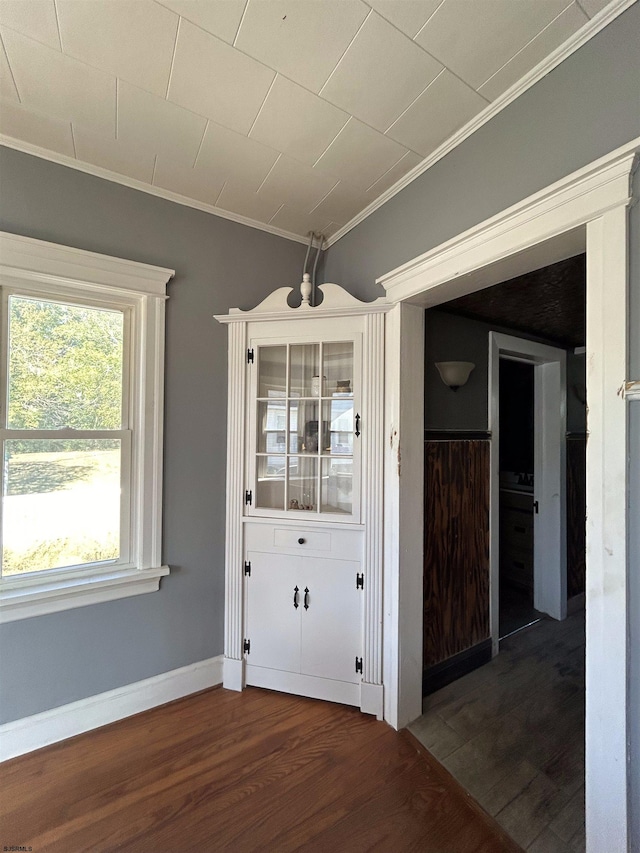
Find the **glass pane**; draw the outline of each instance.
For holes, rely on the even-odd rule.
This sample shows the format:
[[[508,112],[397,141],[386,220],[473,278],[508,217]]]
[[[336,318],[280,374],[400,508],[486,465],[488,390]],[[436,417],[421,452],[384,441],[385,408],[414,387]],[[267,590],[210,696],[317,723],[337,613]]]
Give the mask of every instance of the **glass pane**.
[[[256,464],[257,470],[256,507],[284,510],[284,495],[286,460],[285,456],[271,456],[257,456]]]
[[[258,352],[258,398],[282,397],[286,396],[286,346],[273,346],[269,347],[259,347]]]
[[[323,374],[325,378],[323,396],[344,395],[349,395],[353,393],[353,342],[336,342],[323,344]]]
[[[261,400],[258,405],[257,451],[263,453],[284,453],[286,449],[285,445],[286,437],[286,400]]]
[[[315,344],[291,345],[290,352],[291,363],[290,367],[291,383],[290,397],[303,397],[318,396],[319,390],[319,345]]]
[[[336,397],[322,403],[323,409],[323,422],[327,425],[328,437],[326,444],[323,448],[323,452],[329,452],[333,454],[342,454],[353,455],[354,417],[352,398]]]
[[[298,510],[317,511],[317,459],[305,457],[289,457],[289,509]]]
[[[121,429],[123,351],[123,312],[96,309],[12,296],[9,300],[9,387],[8,428],[13,429]]]
[[[319,448],[319,438],[318,413],[319,403],[310,401],[295,401],[290,403],[290,452],[317,453]],[[323,448],[328,448],[330,441],[328,423],[325,422],[321,440]]]
[[[118,559],[120,535],[120,482],[121,440],[88,439],[61,441],[12,439],[5,442],[5,479],[3,490],[3,575],[8,575]]]
[[[352,514],[353,488],[353,460],[349,458],[324,458],[322,461],[321,512],[345,513]]]

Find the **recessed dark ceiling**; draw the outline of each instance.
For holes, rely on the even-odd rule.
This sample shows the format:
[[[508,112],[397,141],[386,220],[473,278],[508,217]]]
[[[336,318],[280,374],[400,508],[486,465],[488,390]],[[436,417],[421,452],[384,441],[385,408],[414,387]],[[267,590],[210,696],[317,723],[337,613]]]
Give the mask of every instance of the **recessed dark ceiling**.
[[[586,256],[582,254],[502,283],[451,301],[438,308],[459,315],[483,320],[518,331],[541,337],[551,342],[570,347],[584,346],[585,336]]]

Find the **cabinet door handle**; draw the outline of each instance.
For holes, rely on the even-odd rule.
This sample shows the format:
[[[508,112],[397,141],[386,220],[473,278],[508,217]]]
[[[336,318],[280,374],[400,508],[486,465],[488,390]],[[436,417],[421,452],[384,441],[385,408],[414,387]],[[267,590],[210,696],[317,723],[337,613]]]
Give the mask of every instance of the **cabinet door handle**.
[[[297,609],[299,606],[298,596],[299,592],[299,588],[296,586],[294,589],[293,602],[293,606]]]
[[[360,436],[360,422],[361,418],[359,414],[356,414],[355,419],[355,436],[358,437]]]
[[[309,605],[309,591],[308,587],[305,587],[304,594],[304,609],[308,611]]]

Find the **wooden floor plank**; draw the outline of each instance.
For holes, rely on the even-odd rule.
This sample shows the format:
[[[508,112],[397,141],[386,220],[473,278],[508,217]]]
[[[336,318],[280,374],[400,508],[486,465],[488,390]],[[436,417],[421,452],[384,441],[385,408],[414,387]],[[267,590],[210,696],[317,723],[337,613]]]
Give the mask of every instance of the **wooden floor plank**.
[[[400,733],[352,708],[250,688],[240,694],[215,688],[0,765],[0,845],[27,845],[37,853],[129,851],[133,853],[168,853],[189,849],[204,851],[336,851],[381,850],[450,853],[491,853],[520,850],[408,733]]]

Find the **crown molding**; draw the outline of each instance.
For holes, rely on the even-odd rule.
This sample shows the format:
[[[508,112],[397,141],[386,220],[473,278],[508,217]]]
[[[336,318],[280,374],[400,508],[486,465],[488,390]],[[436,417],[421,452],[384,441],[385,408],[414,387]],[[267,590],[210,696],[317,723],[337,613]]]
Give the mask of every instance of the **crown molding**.
[[[308,245],[308,237],[296,234],[223,209],[138,180],[86,162],[4,135],[0,133],[0,145],[61,165],[167,200],[185,206],[296,242]]]
[[[570,56],[638,0],[617,0],[587,22],[567,40],[477,115],[450,137],[415,167],[358,214],[326,240],[325,249],[330,247],[445,156]]]

